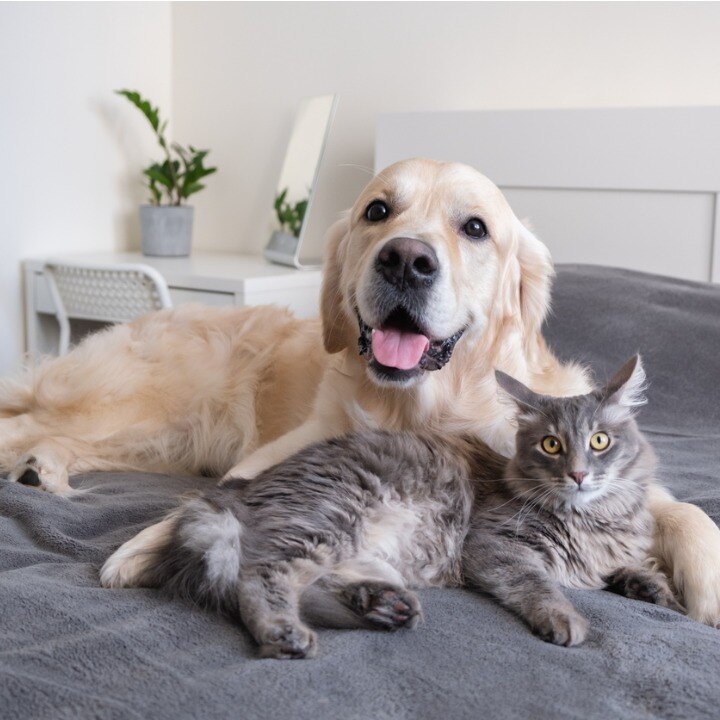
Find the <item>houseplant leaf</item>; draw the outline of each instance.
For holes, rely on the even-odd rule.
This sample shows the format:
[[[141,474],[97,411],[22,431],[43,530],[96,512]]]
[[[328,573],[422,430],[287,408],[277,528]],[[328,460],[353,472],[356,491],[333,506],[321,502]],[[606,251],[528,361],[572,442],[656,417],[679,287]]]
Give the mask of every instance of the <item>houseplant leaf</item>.
[[[167,188],[172,188],[172,180],[166,173],[166,172],[162,166],[155,164],[145,169],[143,173],[153,181],[162,185]]]
[[[118,94],[125,97],[139,109],[148,120],[157,133],[160,125],[159,112],[159,108],[153,108],[149,101],[142,98],[139,92],[124,89],[115,91]]]
[[[200,191],[200,190],[204,189],[205,185],[198,183],[194,183],[188,186],[184,186],[182,190],[182,196],[185,198],[189,197],[190,195]]]

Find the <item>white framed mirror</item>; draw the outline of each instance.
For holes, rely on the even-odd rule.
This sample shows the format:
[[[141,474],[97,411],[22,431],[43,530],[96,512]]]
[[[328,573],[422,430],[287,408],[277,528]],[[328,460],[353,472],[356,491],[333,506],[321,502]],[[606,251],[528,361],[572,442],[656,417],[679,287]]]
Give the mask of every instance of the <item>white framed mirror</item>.
[[[277,229],[273,232],[263,254],[270,261],[299,268],[306,267],[300,260],[300,249],[311,209],[319,171],[338,101],[338,95],[325,95],[303,99],[297,111],[273,203]]]

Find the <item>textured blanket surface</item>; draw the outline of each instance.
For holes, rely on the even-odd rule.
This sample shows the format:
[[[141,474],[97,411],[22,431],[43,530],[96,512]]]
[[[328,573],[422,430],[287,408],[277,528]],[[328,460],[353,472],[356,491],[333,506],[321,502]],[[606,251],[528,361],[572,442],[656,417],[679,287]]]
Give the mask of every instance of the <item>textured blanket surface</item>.
[[[177,494],[212,481],[141,474],[99,473],[75,477],[71,484],[85,491],[70,498],[59,498],[0,479],[0,718],[217,718],[319,720],[458,718],[717,718],[720,711],[720,633],[673,612],[602,592],[572,591],[569,595],[593,626],[585,645],[570,649],[551,646],[532,636],[520,621],[488,599],[460,590],[422,591],[426,622],[415,631],[390,634],[361,631],[320,630],[318,658],[306,661],[257,660],[249,635],[239,626],[151,590],[102,590],[96,570],[109,553],[175,504]],[[720,288],[605,268],[566,265],[559,270],[546,337],[561,357],[588,362],[602,380],[637,349],[643,353],[650,381],[650,402],[640,420],[662,460],[661,477],[678,497],[698,504],[718,522],[720,513]]]

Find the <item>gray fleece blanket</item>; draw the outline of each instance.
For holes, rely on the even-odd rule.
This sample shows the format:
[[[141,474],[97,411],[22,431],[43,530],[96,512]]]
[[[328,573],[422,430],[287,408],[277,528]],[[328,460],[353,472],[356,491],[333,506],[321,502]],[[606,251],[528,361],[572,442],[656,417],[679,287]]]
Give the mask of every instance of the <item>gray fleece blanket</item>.
[[[517,619],[487,599],[461,590],[422,591],[426,621],[416,632],[320,631],[320,652],[315,660],[288,662],[255,659],[255,647],[242,627],[151,590],[101,590],[96,569],[111,551],[174,505],[176,495],[209,480],[169,478],[155,475],[99,473],[74,478],[73,485],[87,491],[66,500],[0,479],[0,718],[271,718],[280,719],[431,718],[717,718],[720,711],[720,632],[663,609],[602,592],[571,592],[572,599],[593,624],[586,644],[572,649],[551,646],[532,636]],[[546,337],[560,356],[589,362],[603,378],[637,349],[643,353],[651,383],[650,400],[640,419],[662,460],[662,478],[680,498],[697,503],[717,521],[720,517],[720,288],[605,268],[567,266],[560,268]]]

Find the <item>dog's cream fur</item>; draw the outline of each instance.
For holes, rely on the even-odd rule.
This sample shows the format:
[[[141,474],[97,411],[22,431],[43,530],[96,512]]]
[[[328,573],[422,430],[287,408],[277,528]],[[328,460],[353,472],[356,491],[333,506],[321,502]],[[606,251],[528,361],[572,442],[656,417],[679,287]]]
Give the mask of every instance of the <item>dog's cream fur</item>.
[[[512,451],[511,409],[500,401],[492,371],[500,368],[540,392],[567,396],[587,391],[590,381],[580,366],[560,364],[547,349],[540,331],[548,309],[552,267],[547,249],[517,220],[500,191],[490,181],[466,166],[415,160],[396,164],[371,181],[348,216],[331,228],[322,298],[322,340],[318,322],[297,320],[278,309],[219,310],[194,306],[164,311],[88,339],[68,356],[45,363],[18,383],[6,383],[0,394],[0,464],[18,478],[29,468],[38,472],[44,490],[68,492],[67,473],[98,469],[139,469],[175,473],[212,473],[249,477],[313,441],[366,425],[394,428],[436,428],[445,432],[472,432],[502,452]],[[378,380],[357,352],[357,309],[368,326],[376,326],[370,289],[375,256],[387,239],[403,235],[419,238],[434,247],[442,269],[426,319],[429,330],[438,340],[467,327],[447,366],[399,386]],[[659,486],[653,490],[653,511],[659,527],[653,557],[672,577],[691,616],[714,626],[720,619],[720,530],[699,508],[675,501]],[[132,584],[133,568],[141,561],[145,540],[154,545],[168,528],[158,524],[130,541],[105,565],[102,579],[106,586]],[[386,222],[372,224],[364,221],[364,209],[372,199],[385,199],[394,210]],[[473,242],[458,230],[469,216],[480,216],[488,227],[488,239]]]

